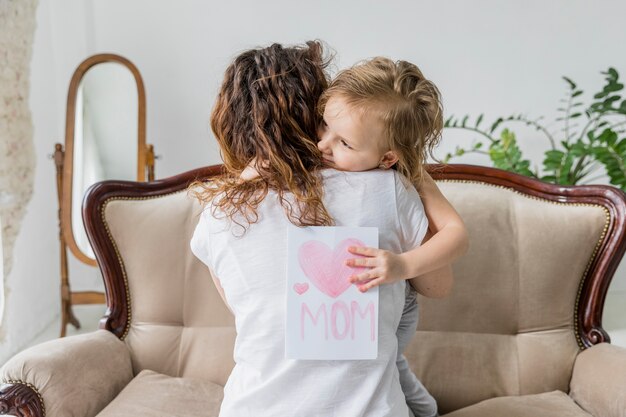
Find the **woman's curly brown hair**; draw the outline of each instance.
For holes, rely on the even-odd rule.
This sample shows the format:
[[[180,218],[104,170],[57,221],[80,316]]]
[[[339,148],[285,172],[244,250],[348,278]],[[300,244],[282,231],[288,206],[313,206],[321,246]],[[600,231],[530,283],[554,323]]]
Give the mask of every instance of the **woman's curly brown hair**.
[[[325,69],[328,63],[324,58],[322,44],[310,41],[304,46],[290,47],[274,44],[266,48],[249,50],[239,55],[227,69],[211,117],[211,127],[219,144],[224,164],[223,173],[208,183],[195,182],[190,188],[201,186],[201,191],[191,191],[204,204],[211,203],[213,216],[219,212],[245,228],[258,220],[257,208],[271,190],[275,191],[291,223],[301,226],[334,224],[323,203],[322,180],[318,171],[323,165],[317,145],[317,130],[320,120],[316,107],[321,94],[329,86]],[[251,163],[259,174],[255,179],[242,179],[241,174]],[[293,195],[293,205],[287,196]]]

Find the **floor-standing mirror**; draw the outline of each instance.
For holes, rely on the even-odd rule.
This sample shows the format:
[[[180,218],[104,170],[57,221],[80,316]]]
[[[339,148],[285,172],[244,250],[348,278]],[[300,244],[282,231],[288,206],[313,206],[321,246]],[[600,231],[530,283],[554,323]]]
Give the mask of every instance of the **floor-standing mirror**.
[[[71,306],[79,304],[105,304],[105,294],[97,291],[87,291],[73,292],[70,285],[67,247],[80,262],[97,267],[97,262],[89,244],[82,221],[81,204],[85,192],[93,183],[108,179],[150,181],[154,180],[154,153],[152,145],[146,145],[146,116],[145,93],[142,79],[136,67],[125,58],[112,54],[100,54],[91,57],[82,62],[75,71],[70,83],[67,102],[65,146],[56,143],[54,157],[57,170],[57,185],[59,205],[61,284],[61,337],[65,336],[68,322],[80,329],[80,325]]]

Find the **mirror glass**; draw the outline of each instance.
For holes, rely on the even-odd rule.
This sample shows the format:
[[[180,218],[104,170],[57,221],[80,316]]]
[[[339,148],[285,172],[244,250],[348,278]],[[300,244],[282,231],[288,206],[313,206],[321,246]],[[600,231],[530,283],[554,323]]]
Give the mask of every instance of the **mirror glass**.
[[[88,241],[82,221],[81,206],[83,197],[87,189],[96,182],[109,179],[137,181],[138,143],[138,94],[136,81],[130,69],[118,62],[103,62],[92,66],[84,75],[79,85],[76,98],[74,136],[71,211],[72,230],[77,244],[81,251],[93,259],[94,255]]]

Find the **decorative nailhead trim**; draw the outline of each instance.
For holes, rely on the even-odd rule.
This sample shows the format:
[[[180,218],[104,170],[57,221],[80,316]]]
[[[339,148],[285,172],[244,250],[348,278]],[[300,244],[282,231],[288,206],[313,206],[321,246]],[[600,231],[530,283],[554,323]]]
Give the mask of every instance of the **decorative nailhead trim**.
[[[121,268],[126,295],[127,319],[123,333],[120,337],[120,340],[124,340],[128,334],[132,317],[131,299],[127,275],[123,261],[116,243],[112,235],[108,224],[105,218],[105,211],[108,204],[113,201],[136,201],[157,199],[184,192],[188,192],[186,188],[184,189],[160,195],[143,197],[112,197],[105,200],[101,207],[101,219],[105,227],[105,230],[109,239],[112,244],[115,251],[118,262]]]
[[[494,184],[473,180],[440,179],[435,182],[464,183],[471,183],[489,186],[506,190],[530,199],[541,201],[557,205],[594,207],[604,209],[606,221],[599,239],[595,246],[591,256],[587,264],[580,281],[576,296],[574,313],[573,317],[575,336],[578,344],[582,351],[587,347],[583,344],[578,323],[579,310],[583,287],[586,281],[591,265],[595,259],[601,245],[605,237],[609,227],[610,221],[610,213],[607,208],[599,204],[583,203],[574,203],[560,202],[534,196],[523,193],[513,188],[497,184]]]
[[[46,417],[46,413],[44,401],[42,396],[35,386],[27,382],[19,380],[3,380],[3,384],[17,384],[26,386],[36,393],[37,397],[38,397],[42,412],[42,417]]]

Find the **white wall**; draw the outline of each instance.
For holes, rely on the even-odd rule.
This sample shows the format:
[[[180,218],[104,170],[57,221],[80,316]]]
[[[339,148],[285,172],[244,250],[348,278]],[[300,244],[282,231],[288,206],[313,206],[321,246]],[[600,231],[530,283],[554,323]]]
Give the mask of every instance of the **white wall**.
[[[626,78],[625,30],[626,3],[616,0],[586,1],[582,0],[530,1],[469,0],[425,1],[322,1],[306,3],[286,0],[214,2],[195,0],[173,2],[146,0],[127,1],[94,2],[95,51],[115,51],[131,59],[141,71],[146,85],[148,138],[163,158],[157,162],[157,176],[169,176],[187,169],[219,161],[219,154],[208,128],[209,113],[224,71],[231,59],[243,50],[273,42],[297,43],[312,39],[324,39],[336,52],[335,68],[342,68],[368,56],[381,55],[415,62],[442,90],[446,115],[485,113],[486,122],[518,112],[554,121],[567,87],[561,77],[566,74],[586,92],[582,97],[588,99],[603,86],[604,77],[600,73],[612,65]],[[542,156],[548,145],[544,137],[519,127],[521,148],[541,167]],[[448,130],[440,147],[440,158],[457,144],[468,144],[475,136]],[[491,165],[485,156],[471,155],[455,161]],[[613,287],[626,291],[626,267],[613,281]]]
[[[355,0],[339,2],[251,1],[210,2],[199,0],[127,0],[40,0],[31,75],[31,96],[38,160],[35,193],[17,243],[7,305],[11,346],[1,348],[7,352],[17,350],[58,313],[59,297],[57,220],[53,162],[46,157],[64,134],[65,101],[70,77],[80,61],[93,53],[114,52],[132,60],[142,73],[147,93],[147,137],[162,157],[156,164],[157,177],[169,176],[195,167],[219,162],[219,156],[208,127],[209,113],[224,70],[231,59],[242,50],[272,42],[297,43],[310,39],[322,39],[337,51],[336,69],[377,54],[414,62],[438,85],[443,95],[446,114],[485,113],[486,121],[515,112],[554,119],[560,99],[567,90],[561,76],[568,75],[588,93],[594,93],[604,82],[599,72],[612,65],[626,77],[626,30],[622,21],[626,13],[626,3],[616,0],[501,1],[497,0],[397,1],[380,2]],[[86,288],[97,285],[98,277],[92,269],[71,262],[73,287]],[[547,145],[543,137],[521,137],[522,147],[538,164]],[[473,137],[448,131],[441,146],[441,157],[459,143],[470,141]],[[610,291],[626,291],[626,272],[621,268]],[[489,163],[480,157],[469,157],[458,162]],[[26,289],[38,291],[27,297]]]

